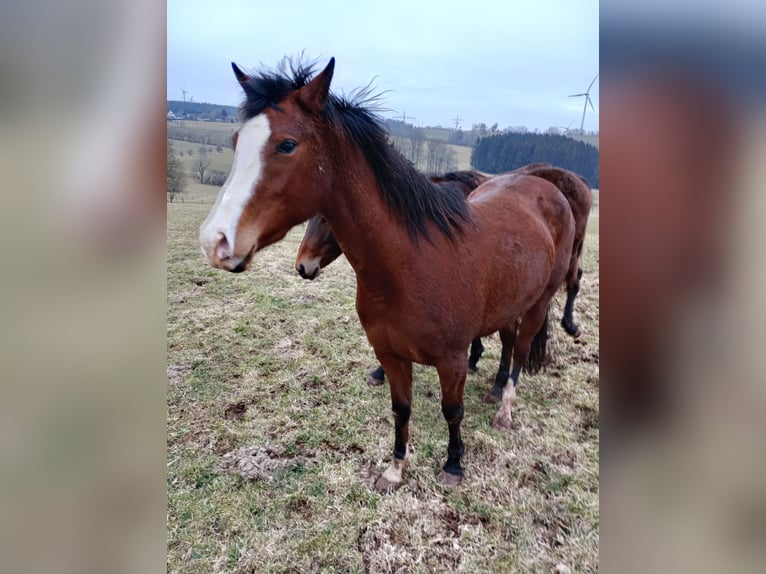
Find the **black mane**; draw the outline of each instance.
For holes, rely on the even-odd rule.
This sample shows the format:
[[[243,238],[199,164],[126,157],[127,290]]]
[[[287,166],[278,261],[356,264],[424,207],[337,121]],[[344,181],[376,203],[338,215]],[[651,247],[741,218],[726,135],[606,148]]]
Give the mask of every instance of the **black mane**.
[[[473,189],[477,187],[487,179],[487,178],[474,170],[464,170],[460,171],[456,171],[443,174],[433,174],[429,175],[430,179],[435,182],[454,182],[462,184]]]
[[[372,169],[381,194],[391,210],[406,226],[411,237],[429,237],[427,224],[431,221],[446,237],[453,238],[455,229],[460,229],[469,218],[468,208],[463,194],[455,188],[439,188],[424,176],[392,146],[388,137],[388,133],[381,120],[376,114],[379,95],[372,94],[369,84],[347,98],[330,93],[322,112],[324,118],[332,128],[340,128],[355,146],[359,148]],[[252,76],[242,85],[247,98],[240,107],[241,119],[247,120],[261,113],[268,107],[280,110],[279,103],[292,91],[306,85],[313,76],[315,65],[284,60],[276,72],[263,72]]]
[[[245,121],[259,115],[268,107],[280,110],[278,103],[285,99],[289,93],[306,85],[314,74],[315,64],[283,59],[276,71],[266,71],[260,72],[256,75],[251,75],[248,80],[240,84],[245,92],[246,98],[240,106],[239,111],[240,120]]]

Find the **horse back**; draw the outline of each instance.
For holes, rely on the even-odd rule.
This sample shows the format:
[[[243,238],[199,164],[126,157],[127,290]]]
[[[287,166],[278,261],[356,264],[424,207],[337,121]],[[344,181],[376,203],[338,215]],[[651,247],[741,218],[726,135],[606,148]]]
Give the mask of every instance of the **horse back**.
[[[581,242],[585,234],[588,219],[592,205],[592,191],[586,181],[580,176],[572,171],[541,163],[525,165],[512,173],[518,174],[529,175],[541,178],[555,185],[564,196],[569,204],[575,221],[575,242]]]
[[[569,228],[574,227],[572,211],[567,199],[553,183],[535,176],[512,173],[494,177],[477,188],[468,198],[469,203],[473,209],[475,217],[485,224],[493,220],[500,221],[508,232],[518,234],[533,233],[542,226],[550,235],[554,247],[558,245],[565,235],[569,235]]]
[[[551,284],[560,285],[568,267],[574,233],[573,217],[567,201],[554,185],[539,178],[515,174],[508,174],[493,178],[476,189],[468,199],[476,232],[475,236],[467,239],[466,248],[470,245],[481,268],[475,271],[476,285],[493,286],[485,293],[483,313],[484,318],[482,332],[490,332],[498,327],[489,317],[501,317],[503,307],[515,310],[514,320],[530,308]]]

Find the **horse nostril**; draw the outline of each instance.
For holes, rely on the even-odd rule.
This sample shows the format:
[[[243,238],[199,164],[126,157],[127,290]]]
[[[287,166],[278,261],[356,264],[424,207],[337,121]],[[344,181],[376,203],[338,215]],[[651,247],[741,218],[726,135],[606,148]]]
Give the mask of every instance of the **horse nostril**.
[[[229,259],[231,256],[229,243],[224,233],[219,232],[219,237],[218,242],[216,246],[215,252],[218,259],[222,261]]]
[[[302,278],[306,278],[306,273],[305,268],[303,264],[300,264],[297,269],[298,272]]]

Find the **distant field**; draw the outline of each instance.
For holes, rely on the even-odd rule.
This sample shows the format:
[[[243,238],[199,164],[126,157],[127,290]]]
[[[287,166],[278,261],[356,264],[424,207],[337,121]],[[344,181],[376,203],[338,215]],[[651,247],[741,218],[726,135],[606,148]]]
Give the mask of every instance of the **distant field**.
[[[472,168],[470,163],[472,148],[470,147],[447,144],[448,148],[450,148],[456,152],[457,162],[457,170],[468,170]]]
[[[199,148],[204,148],[208,151],[207,156],[211,162],[210,168],[228,173],[233,162],[233,149],[224,147],[222,152],[216,152],[216,146],[211,146],[177,140],[173,140],[173,146],[177,153],[184,152],[181,158],[187,175],[191,173],[192,164],[200,157]],[[187,150],[191,150],[194,155],[190,156],[186,154]]]
[[[447,430],[441,413],[439,385],[433,368],[415,366],[410,462],[402,489],[384,497],[371,486],[392,455],[393,430],[388,387],[368,388],[363,380],[376,361],[355,313],[355,275],[343,256],[312,282],[301,280],[292,267],[304,226],[297,226],[283,241],[259,253],[250,271],[237,275],[211,269],[201,259],[197,232],[220,188],[192,185],[189,192],[208,204],[180,203],[168,205],[167,254],[168,317],[167,529],[168,573],[399,572],[551,572],[560,563],[577,572],[598,572],[599,537],[598,202],[594,207],[583,259],[584,277],[576,311],[584,335],[577,345],[558,326],[564,295],[559,294],[553,312],[552,365],[538,375],[520,377],[515,430],[506,434],[490,426],[496,407],[481,402],[498,365],[500,346],[496,335],[485,340],[487,351],[466,384],[464,432],[466,474],[463,486],[450,491],[435,480],[446,456]]]
[[[239,126],[238,122],[233,123],[207,122],[187,120],[167,122],[168,128],[188,129],[200,133],[206,133],[217,136],[224,135],[232,135]]]

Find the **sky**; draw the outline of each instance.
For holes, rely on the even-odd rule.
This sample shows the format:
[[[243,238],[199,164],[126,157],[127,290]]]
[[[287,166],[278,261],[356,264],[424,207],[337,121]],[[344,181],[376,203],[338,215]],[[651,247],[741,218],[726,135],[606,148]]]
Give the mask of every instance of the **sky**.
[[[382,117],[406,116],[416,126],[454,126],[456,116],[464,130],[479,122],[500,127],[521,126],[542,131],[550,127],[579,128],[585,99],[567,97],[585,91],[599,70],[599,4],[597,0],[515,2],[483,0],[452,2],[440,0],[355,2],[351,0],[222,1],[167,0],[167,99],[181,100],[183,89],[194,101],[237,106],[244,96],[229,67],[232,60],[245,70],[272,69],[286,55],[303,54],[318,61],[320,69],[334,56],[336,64],[331,91],[344,94],[373,81],[377,90],[384,91]],[[598,131],[599,79],[590,91],[595,112],[588,106],[583,129]]]

